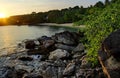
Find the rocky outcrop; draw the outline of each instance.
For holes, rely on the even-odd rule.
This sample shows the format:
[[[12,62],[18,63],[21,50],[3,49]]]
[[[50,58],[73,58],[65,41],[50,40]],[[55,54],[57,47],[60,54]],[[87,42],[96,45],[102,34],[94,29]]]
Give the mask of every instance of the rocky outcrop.
[[[120,76],[120,30],[118,30],[112,33],[103,41],[100,51],[98,53],[100,62],[102,66],[104,72],[108,78],[119,78]]]
[[[3,56],[0,57],[0,78],[104,78],[103,72],[99,69],[101,69],[100,67],[96,68],[91,68],[91,63],[88,63],[86,59],[86,54],[84,50],[84,46],[83,44],[78,42],[79,37],[78,33],[71,32],[65,31],[67,32],[58,33],[54,35],[51,37],[43,36],[39,38],[38,39],[25,41],[25,46],[26,50],[21,52],[15,53],[9,55]]]
[[[79,40],[80,36],[80,34],[75,33],[71,33],[67,31],[64,32],[58,33],[56,33],[56,34],[52,36],[52,39],[59,43],[62,43],[68,45],[76,45]]]
[[[77,45],[79,40],[81,37],[79,33],[64,31],[66,32],[57,33],[51,37],[43,36],[39,38],[36,40],[29,40],[25,42],[25,48],[28,49],[28,53],[29,55],[33,54],[37,55],[35,54],[40,54],[45,55],[50,53],[48,52],[54,51],[56,49],[63,49],[68,51],[72,51],[76,46]]]

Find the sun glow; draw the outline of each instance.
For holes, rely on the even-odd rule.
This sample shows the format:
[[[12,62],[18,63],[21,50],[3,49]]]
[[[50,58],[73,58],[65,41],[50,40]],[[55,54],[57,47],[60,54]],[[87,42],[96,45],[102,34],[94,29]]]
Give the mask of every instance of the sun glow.
[[[5,13],[1,13],[0,11],[0,18],[6,18],[7,17]]]

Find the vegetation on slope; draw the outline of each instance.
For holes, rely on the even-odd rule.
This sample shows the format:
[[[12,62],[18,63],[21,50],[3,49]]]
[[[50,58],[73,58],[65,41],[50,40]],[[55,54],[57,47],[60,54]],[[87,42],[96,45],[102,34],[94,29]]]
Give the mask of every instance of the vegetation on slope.
[[[100,46],[103,40],[112,32],[120,28],[120,9],[119,11],[120,5],[119,6],[120,2],[119,0],[112,0],[109,4],[109,6],[107,3],[104,9],[96,11],[94,14],[88,16],[87,19],[89,20],[85,21],[84,20],[84,24],[86,24],[86,28],[85,32],[86,40],[88,41],[86,45],[87,45],[88,52],[87,55],[88,55],[88,59],[91,63],[92,61],[93,66],[97,65],[98,63],[98,61],[97,57],[98,57],[97,53],[100,48]]]

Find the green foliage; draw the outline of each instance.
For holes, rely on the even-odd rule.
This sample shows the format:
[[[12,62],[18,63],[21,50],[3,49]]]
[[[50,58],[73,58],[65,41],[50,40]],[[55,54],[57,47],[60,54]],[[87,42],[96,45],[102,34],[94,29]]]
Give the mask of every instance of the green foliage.
[[[35,13],[37,12],[32,12],[31,14],[21,15],[12,16],[10,17],[8,22],[10,23],[8,24],[22,24],[20,25],[25,24],[33,24],[44,23],[48,22],[46,23],[70,23],[75,22],[81,19],[82,16],[80,15],[83,14],[86,12],[86,8],[81,7],[77,6],[76,6],[72,8],[70,7],[65,9],[59,10],[51,10],[47,12],[41,12]]]
[[[95,66],[98,62],[97,56],[98,57],[97,53],[100,48],[102,41],[112,32],[120,28],[120,21],[119,23],[120,17],[120,9],[119,11],[120,5],[119,6],[120,2],[119,0],[118,2],[114,3],[113,3],[105,8],[105,9],[102,10],[102,12],[100,11],[96,14],[98,15],[92,15],[90,16],[88,21],[86,23],[86,29],[85,34],[88,41],[87,47],[88,51],[87,56],[88,54],[88,59],[91,63],[92,61],[93,66]]]
[[[109,5],[110,3],[110,1],[109,0],[105,0],[105,5]]]
[[[101,1],[97,2],[94,6],[96,7],[103,8],[104,7],[104,3]]]
[[[79,21],[75,22],[74,21],[74,26],[86,25],[85,24],[86,22],[93,19],[94,18],[100,14],[98,13],[101,13],[103,9],[98,7],[92,7],[91,9],[91,7],[86,10],[86,15],[81,15],[81,19]]]

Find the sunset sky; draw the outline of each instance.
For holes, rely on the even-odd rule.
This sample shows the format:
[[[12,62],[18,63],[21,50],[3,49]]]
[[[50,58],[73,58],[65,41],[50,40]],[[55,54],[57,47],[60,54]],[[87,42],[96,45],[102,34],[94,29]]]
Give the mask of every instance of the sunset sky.
[[[0,0],[0,13],[4,13],[8,16],[14,15],[25,14],[33,12],[33,11],[38,12],[42,12],[54,9],[59,9],[71,7],[78,5],[79,6],[84,5],[82,6],[86,7],[90,5],[94,5],[97,1],[103,1],[104,3],[104,0]]]

